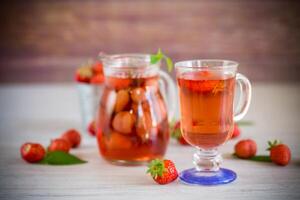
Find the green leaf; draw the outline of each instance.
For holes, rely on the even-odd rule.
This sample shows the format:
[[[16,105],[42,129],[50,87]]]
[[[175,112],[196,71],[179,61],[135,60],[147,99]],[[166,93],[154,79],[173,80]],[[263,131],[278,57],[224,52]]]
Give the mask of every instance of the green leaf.
[[[158,176],[161,177],[166,170],[166,168],[165,168],[163,160],[158,159],[154,159],[156,160],[153,160],[149,163],[147,173],[150,173],[153,178],[157,178]]]
[[[266,155],[257,155],[255,156],[254,156],[248,159],[244,159],[240,158],[241,159],[244,160],[249,160],[261,162],[272,162],[270,158],[270,156]],[[233,155],[234,157],[238,158],[240,157],[236,157],[238,156],[234,153]]]
[[[166,60],[167,67],[169,72],[171,72],[173,68],[173,64],[172,60],[168,57],[165,58]]]
[[[254,156],[249,159],[250,160],[261,162],[272,162],[270,158],[270,156],[264,155],[256,155],[258,156]]]
[[[171,59],[172,58],[170,58],[164,54],[162,52],[160,48],[159,47],[157,54],[151,55],[150,56],[150,63],[152,64],[156,64],[162,60],[163,59],[164,59],[167,65],[168,70],[169,72],[172,71],[173,67],[173,63]]]
[[[270,141],[268,141],[268,145],[271,146],[272,146],[272,142]]]
[[[252,121],[240,121],[236,123],[240,126],[249,126],[254,125],[254,122]]]
[[[180,129],[176,129],[172,131],[171,136],[172,138],[177,139],[181,137],[181,130]]]
[[[82,164],[88,162],[83,160],[82,160],[75,156],[71,154],[63,152],[64,151],[54,151],[52,152],[48,152],[43,160],[38,163],[42,164],[57,165],[65,165]]]
[[[164,56],[160,48],[159,47],[157,54],[153,55],[150,56],[150,62],[151,64],[155,64],[160,61],[160,60],[164,58]]]
[[[173,129],[177,121],[176,118],[173,118],[169,124],[170,128]]]
[[[161,58],[159,56],[155,55],[151,55],[150,58],[150,62],[151,64],[155,64],[161,60]]]

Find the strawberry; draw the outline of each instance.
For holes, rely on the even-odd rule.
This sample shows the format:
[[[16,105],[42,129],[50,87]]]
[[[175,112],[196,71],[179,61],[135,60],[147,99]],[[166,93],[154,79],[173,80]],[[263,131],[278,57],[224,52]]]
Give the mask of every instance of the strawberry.
[[[89,135],[95,136],[96,135],[96,131],[95,122],[93,119],[92,123],[91,121],[88,127],[88,132],[91,134]]]
[[[93,84],[102,84],[104,81],[104,75],[102,74],[97,74],[93,76],[92,76],[90,80],[90,83]]]
[[[21,146],[20,151],[22,158],[26,161],[30,163],[35,163],[43,159],[46,153],[45,149],[44,148],[41,144],[35,143],[26,143]]]
[[[231,138],[232,139],[240,136],[241,133],[239,128],[237,124],[235,122],[234,124],[234,128]]]
[[[119,112],[125,109],[128,104],[130,101],[130,96],[127,90],[119,90],[117,93],[115,104],[115,109],[114,107],[115,112]]]
[[[92,68],[88,66],[83,66],[85,67],[79,67],[81,68],[77,69],[75,76],[76,81],[80,82],[89,83],[93,75],[93,73]]]
[[[112,127],[117,131],[124,134],[130,134],[133,132],[136,120],[136,116],[130,112],[128,111],[120,111],[122,112],[118,112],[114,117],[112,123]]]
[[[271,161],[278,165],[285,166],[290,162],[291,156],[291,152],[288,146],[284,144],[280,144],[280,142],[276,140],[272,143],[271,141],[268,142],[269,146],[268,150],[270,151],[270,155]]]
[[[49,152],[56,151],[63,151],[67,153],[68,153],[71,147],[70,143],[66,140],[61,138],[56,139],[52,140],[50,146],[49,145],[48,150]]]
[[[176,139],[180,144],[185,145],[189,145],[189,144],[184,138],[181,133],[180,126],[180,121],[177,121],[173,127],[171,131],[171,134],[172,138]]]
[[[153,179],[159,184],[167,184],[177,179],[178,175],[178,173],[174,164],[171,160],[164,160],[156,159],[152,161],[151,162],[149,165],[149,170],[148,168],[147,173],[150,173]]]
[[[131,141],[130,137],[125,136],[122,134],[115,131],[112,131],[109,137],[110,138],[106,138],[106,144],[108,149],[115,150],[127,150],[133,147],[133,143]]]
[[[94,73],[103,75],[103,66],[101,62],[96,62],[96,63],[92,65],[92,69]]]
[[[185,140],[183,136],[181,134],[181,137],[177,139],[180,144],[183,145],[189,145],[189,143]]]
[[[81,137],[80,133],[76,130],[75,129],[71,129],[67,131],[62,135],[61,139],[62,138],[68,141],[73,149],[74,148],[75,148],[79,146],[81,141]]]
[[[255,142],[256,141],[250,140],[252,139],[248,139],[246,140],[242,140],[238,142],[235,146],[235,153],[237,157],[245,159],[251,158],[251,157],[255,156],[257,150],[257,146]]]

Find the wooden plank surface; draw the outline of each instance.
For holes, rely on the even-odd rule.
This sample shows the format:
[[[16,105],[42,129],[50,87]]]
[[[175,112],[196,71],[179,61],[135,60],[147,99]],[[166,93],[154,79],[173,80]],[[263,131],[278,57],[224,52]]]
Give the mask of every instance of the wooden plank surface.
[[[159,46],[166,51],[175,61],[196,58],[220,58],[236,60],[241,63],[240,71],[246,74],[254,81],[299,81],[300,53],[300,2],[291,0],[283,1],[278,0],[260,1],[233,0],[225,1],[192,0],[180,1],[176,0],[158,1],[149,1],[145,0],[137,1],[120,0],[104,1],[15,1],[1,4],[0,16],[3,23],[0,34],[0,82],[28,82],[71,81],[76,67],[90,57],[95,57],[100,50],[110,53],[141,52],[155,52]]]
[[[49,138],[55,138],[63,131],[71,127],[80,128],[80,120],[76,88],[72,85],[65,84],[43,85],[32,85],[14,85],[0,86],[0,199],[20,199],[24,200],[63,199],[162,199],[178,200],[183,199],[261,199],[265,200],[300,199],[299,187],[300,181],[300,151],[299,147],[300,137],[299,133],[300,127],[299,119],[300,97],[299,91],[300,85],[296,84],[275,85],[271,84],[254,84],[252,104],[246,119],[254,121],[254,126],[242,127],[242,138],[252,138],[256,140],[260,154],[265,152],[266,142],[270,139],[280,139],[290,146],[292,151],[292,163],[285,167],[279,167],[270,163],[258,163],[233,159],[230,155],[237,140],[230,141],[221,148],[224,159],[223,166],[232,169],[239,175],[236,181],[228,185],[213,187],[204,187],[186,186],[177,181],[169,185],[161,186],[154,183],[149,176],[145,175],[146,166],[134,167],[124,167],[111,165],[102,159],[99,155],[95,139],[84,134],[83,144],[79,149],[73,150],[73,153],[89,161],[87,164],[75,166],[63,166],[59,167],[32,165],[26,164],[19,156],[19,146],[26,141],[36,141],[48,146]],[[193,166],[191,160],[194,149],[190,147],[183,147],[171,142],[168,149],[166,157],[174,160],[179,171]]]

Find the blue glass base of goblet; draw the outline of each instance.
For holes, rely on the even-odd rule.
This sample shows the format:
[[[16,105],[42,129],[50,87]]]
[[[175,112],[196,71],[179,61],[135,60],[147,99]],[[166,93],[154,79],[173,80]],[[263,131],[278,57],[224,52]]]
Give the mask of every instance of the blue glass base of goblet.
[[[179,177],[182,182],[186,184],[197,185],[207,185],[207,186],[211,185],[215,185],[226,184],[231,182],[235,180],[237,176],[236,173],[231,170],[223,168],[220,168],[218,171],[214,172],[199,171],[194,168],[193,168],[182,171],[179,176]]]

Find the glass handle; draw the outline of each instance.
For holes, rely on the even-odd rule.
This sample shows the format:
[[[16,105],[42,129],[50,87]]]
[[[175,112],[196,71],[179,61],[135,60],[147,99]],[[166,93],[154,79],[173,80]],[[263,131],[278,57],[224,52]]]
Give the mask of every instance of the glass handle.
[[[165,100],[165,104],[167,108],[168,112],[168,118],[170,122],[174,117],[176,108],[176,97],[177,99],[176,92],[175,84],[174,82],[170,76],[170,75],[165,72],[161,70],[159,70],[159,74],[161,78],[160,85],[161,92]]]
[[[239,86],[240,90],[239,100],[238,101],[236,110],[235,108],[234,121],[238,121],[242,119],[246,114],[249,108],[251,100],[252,90],[251,84],[249,80],[243,75],[239,73],[237,73],[236,76],[236,80]]]

